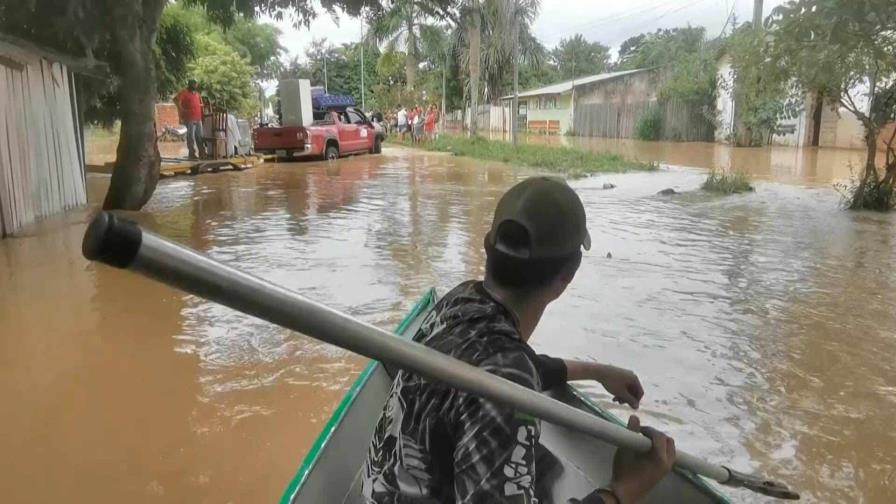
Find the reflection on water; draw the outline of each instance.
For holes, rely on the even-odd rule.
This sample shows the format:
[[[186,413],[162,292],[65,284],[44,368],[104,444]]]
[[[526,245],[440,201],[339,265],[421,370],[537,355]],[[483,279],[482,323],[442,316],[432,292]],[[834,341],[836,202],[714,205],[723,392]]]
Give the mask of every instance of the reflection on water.
[[[865,161],[865,152],[861,150],[829,148],[809,148],[799,149],[782,146],[774,146],[754,148],[738,148],[716,143],[692,142],[653,142],[623,139],[614,139],[590,137],[529,135],[522,137],[522,141],[533,144],[565,145],[601,152],[617,153],[629,159],[647,162],[658,162],[669,165],[747,172],[758,179],[807,184],[826,184],[850,179],[853,170],[859,172]],[[877,159],[883,159],[882,153]]]
[[[756,193],[719,199],[694,191],[703,179],[698,172],[675,169],[589,178],[574,182],[587,206],[594,244],[567,296],[550,308],[533,341],[539,350],[612,362],[637,370],[647,390],[642,416],[674,433],[681,448],[746,469],[755,469],[793,484],[812,502],[892,502],[896,497],[893,459],[896,440],[888,423],[896,409],[896,301],[886,294],[896,288],[893,216],[840,212],[832,190],[760,183]],[[44,225],[25,237],[0,241],[0,314],[3,350],[0,354],[0,389],[11,406],[0,421],[5,468],[0,490],[12,503],[69,500],[100,502],[269,502],[275,500],[364,360],[351,354],[128,274],[81,260],[79,241],[89,214],[85,209]],[[481,245],[497,197],[522,175],[503,165],[389,148],[384,156],[360,156],[335,163],[269,164],[253,170],[164,179],[146,210],[133,216],[150,229],[382,327],[392,327],[412,302],[432,284],[443,289],[480,274],[485,260]],[[101,201],[108,179],[90,176],[90,201]],[[667,186],[686,192],[671,199],[654,195]],[[605,404],[607,398],[597,386],[586,389]],[[733,494],[738,501],[759,501],[743,492]],[[607,180],[619,187],[601,190]]]

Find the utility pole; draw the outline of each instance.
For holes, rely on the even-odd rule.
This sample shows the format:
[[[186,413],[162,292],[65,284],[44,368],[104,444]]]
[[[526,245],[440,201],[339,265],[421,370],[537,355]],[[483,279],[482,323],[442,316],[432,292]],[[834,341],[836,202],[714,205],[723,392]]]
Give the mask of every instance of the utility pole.
[[[446,78],[447,68],[449,64],[449,51],[447,47],[445,47],[445,63],[443,68],[442,77],[442,87],[441,106],[441,110],[439,116],[439,131],[444,133],[444,128],[446,108]]]
[[[324,82],[325,92],[328,93],[328,88],[327,67],[327,60],[326,49],[324,49],[323,60]]]
[[[364,73],[364,64],[365,66],[364,57],[364,28],[363,19],[362,17],[361,26],[360,56],[361,58],[361,79],[360,77],[361,85],[361,109],[366,112],[365,92]]]
[[[576,69],[575,48],[573,48],[572,78],[570,92],[571,92],[570,99],[570,114],[568,118],[569,123],[567,127],[567,131],[573,128],[573,134],[575,134],[574,128],[575,106],[575,83]]]
[[[758,29],[762,27],[763,15],[763,0],[754,0],[753,16],[752,23],[754,29]]]
[[[469,63],[470,83],[470,123],[469,136],[472,138],[476,136],[478,128],[479,96],[479,85],[481,66],[481,21],[480,0],[472,0],[472,7],[469,12],[472,16],[468,29],[470,45]]]
[[[515,5],[513,45],[513,97],[511,107],[512,108],[511,115],[512,120],[511,122],[512,142],[515,147],[518,143],[518,93],[519,61],[519,28],[520,24],[519,17],[519,0],[515,0]]]

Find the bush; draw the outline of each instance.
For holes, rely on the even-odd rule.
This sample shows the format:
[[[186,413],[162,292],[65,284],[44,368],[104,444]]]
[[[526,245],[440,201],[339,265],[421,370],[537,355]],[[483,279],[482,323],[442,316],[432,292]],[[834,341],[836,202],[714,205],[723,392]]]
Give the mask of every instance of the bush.
[[[636,126],[636,137],[641,140],[654,141],[659,140],[662,126],[662,114],[658,106],[648,108],[646,112],[639,117]]]
[[[893,180],[885,177],[881,180],[875,172],[863,187],[858,177],[852,176],[847,183],[835,183],[834,187],[840,194],[842,198],[842,207],[849,209],[864,209],[884,212],[896,209],[896,195],[894,189]]]
[[[751,184],[751,179],[746,173],[740,172],[727,172],[712,170],[702,185],[702,190],[725,194],[739,193],[753,191],[754,189]]]

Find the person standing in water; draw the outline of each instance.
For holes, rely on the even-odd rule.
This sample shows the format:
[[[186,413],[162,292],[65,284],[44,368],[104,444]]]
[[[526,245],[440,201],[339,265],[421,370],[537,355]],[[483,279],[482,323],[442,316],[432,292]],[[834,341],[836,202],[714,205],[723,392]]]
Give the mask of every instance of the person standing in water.
[[[181,123],[185,125],[187,129],[186,137],[189,159],[194,160],[206,157],[203,137],[202,116],[202,102],[201,97],[197,89],[198,85],[196,79],[190,79],[186,88],[182,89],[175,97],[174,102],[178,110]],[[198,147],[198,158],[197,155],[197,145]]]

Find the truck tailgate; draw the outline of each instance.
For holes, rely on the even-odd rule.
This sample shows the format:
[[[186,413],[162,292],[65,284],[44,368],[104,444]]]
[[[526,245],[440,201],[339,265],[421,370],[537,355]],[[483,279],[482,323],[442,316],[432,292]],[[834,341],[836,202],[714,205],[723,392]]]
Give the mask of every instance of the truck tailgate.
[[[303,148],[305,143],[306,135],[305,128],[298,126],[286,126],[288,127],[266,128],[257,128],[253,131],[255,135],[254,142],[255,149],[292,149]]]

